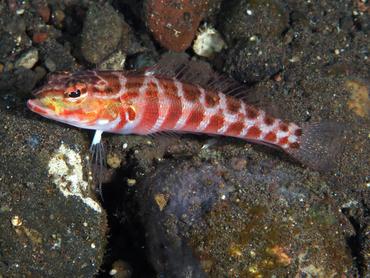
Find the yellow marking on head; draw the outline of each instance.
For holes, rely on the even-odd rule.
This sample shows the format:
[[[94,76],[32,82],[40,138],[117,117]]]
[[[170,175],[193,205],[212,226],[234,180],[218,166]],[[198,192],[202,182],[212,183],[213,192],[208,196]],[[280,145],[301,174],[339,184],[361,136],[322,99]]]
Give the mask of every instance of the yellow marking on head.
[[[42,101],[46,106],[50,108],[58,115],[64,110],[64,106],[65,106],[62,99],[57,97],[53,97],[45,96],[42,100]]]

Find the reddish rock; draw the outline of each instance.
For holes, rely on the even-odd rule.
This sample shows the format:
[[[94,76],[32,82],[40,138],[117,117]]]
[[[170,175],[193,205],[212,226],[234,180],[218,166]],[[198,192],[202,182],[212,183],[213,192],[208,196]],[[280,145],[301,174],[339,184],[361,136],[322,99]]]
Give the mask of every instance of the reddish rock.
[[[48,37],[48,33],[44,32],[39,32],[34,34],[33,33],[32,41],[35,43],[41,43],[45,41]]]
[[[146,22],[148,27],[153,34],[154,38],[164,47],[171,50],[180,52],[188,48],[193,40],[200,22],[203,18],[208,8],[208,0],[201,0],[197,1],[193,0],[146,0]]]

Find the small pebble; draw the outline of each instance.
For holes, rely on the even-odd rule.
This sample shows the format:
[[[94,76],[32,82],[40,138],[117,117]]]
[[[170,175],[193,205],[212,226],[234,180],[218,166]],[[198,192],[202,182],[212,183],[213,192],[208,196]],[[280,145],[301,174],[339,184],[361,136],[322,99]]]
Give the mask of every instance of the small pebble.
[[[113,263],[112,268],[109,272],[110,277],[111,276],[114,276],[118,278],[128,278],[132,276],[132,270],[131,266],[127,263],[121,260],[118,260]]]
[[[22,223],[23,223],[21,218],[17,215],[16,215],[11,218],[11,222],[14,227],[18,227],[22,225]]]
[[[108,166],[109,166],[114,169],[116,169],[120,167],[122,161],[120,157],[117,154],[113,153],[108,153],[107,158],[107,162]]]
[[[156,202],[158,206],[160,211],[162,211],[167,204],[168,202],[168,197],[169,199],[168,195],[166,195],[161,193],[154,195],[155,202]]]
[[[54,72],[56,69],[56,65],[54,61],[50,58],[46,58],[45,63],[45,65],[50,72]]]
[[[30,69],[36,64],[39,58],[38,54],[38,50],[35,48],[33,48],[31,49],[20,56],[20,58],[16,61],[15,66],[17,68],[24,67],[22,68]]]
[[[21,15],[24,14],[25,10],[26,9],[21,8],[19,9],[17,9],[16,12],[17,15]]]
[[[134,186],[136,183],[136,179],[127,179],[127,185],[130,186]]]
[[[205,28],[201,28],[195,40],[193,45],[193,49],[196,54],[200,56],[206,57],[210,57],[214,56],[215,53],[220,52],[224,47],[225,49],[226,45],[224,41],[218,31],[212,27],[203,27]]]
[[[65,18],[65,13],[61,10],[56,10],[53,14],[52,16],[55,21],[55,22],[57,25],[61,25],[63,21]]]

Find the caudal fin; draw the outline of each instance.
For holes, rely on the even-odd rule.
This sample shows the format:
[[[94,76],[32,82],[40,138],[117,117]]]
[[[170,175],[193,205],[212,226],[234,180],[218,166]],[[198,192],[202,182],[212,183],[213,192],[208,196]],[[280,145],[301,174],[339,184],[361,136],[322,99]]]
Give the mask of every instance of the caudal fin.
[[[345,135],[345,128],[343,124],[336,122],[320,122],[322,123],[304,124],[302,126],[302,136],[300,142],[300,147],[296,149],[292,149],[286,150],[289,154],[303,164],[315,170],[323,172],[332,170],[337,168],[343,150]]]

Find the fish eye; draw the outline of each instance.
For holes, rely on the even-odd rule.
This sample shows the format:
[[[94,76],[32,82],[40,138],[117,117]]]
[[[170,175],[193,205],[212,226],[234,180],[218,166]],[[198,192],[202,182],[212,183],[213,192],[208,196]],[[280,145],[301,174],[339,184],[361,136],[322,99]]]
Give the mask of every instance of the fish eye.
[[[68,93],[68,97],[75,98],[77,98],[81,96],[81,91],[78,89],[74,91]]]

